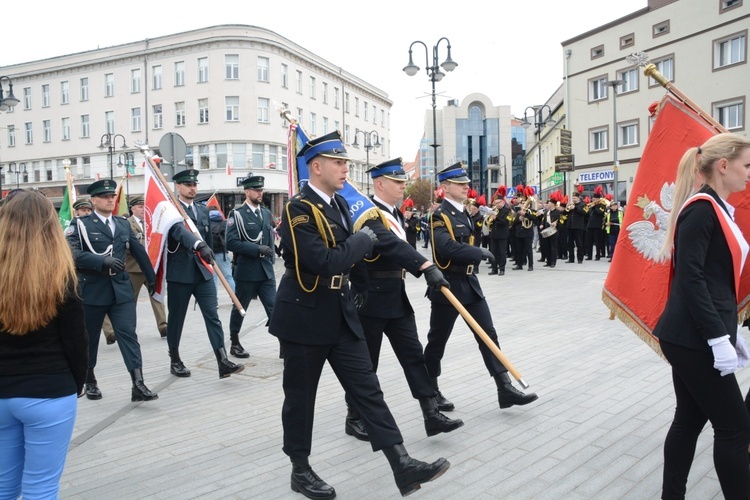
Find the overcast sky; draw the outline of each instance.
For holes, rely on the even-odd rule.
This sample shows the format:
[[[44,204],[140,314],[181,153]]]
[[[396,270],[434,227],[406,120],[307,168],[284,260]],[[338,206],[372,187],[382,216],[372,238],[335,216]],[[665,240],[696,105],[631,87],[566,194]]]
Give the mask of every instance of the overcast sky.
[[[383,90],[393,102],[390,127],[391,155],[411,162],[417,152],[423,131],[424,113],[431,109],[430,82],[424,70],[425,56],[422,46],[415,46],[414,61],[421,69],[415,77],[409,77],[401,70],[408,62],[408,48],[412,41],[421,40],[431,49],[441,37],[448,37],[452,46],[452,57],[459,66],[437,84],[438,107],[445,106],[447,99],[460,99],[475,92],[487,95],[495,105],[510,105],[513,114],[521,117],[526,106],[544,103],[562,82],[563,66],[561,42],[638,10],[647,6],[647,0],[619,0],[615,3],[596,0],[500,0],[493,2],[432,0],[386,0],[362,2],[305,2],[298,0],[257,1],[215,0],[210,1],[134,0],[115,2],[84,0],[61,2],[43,1],[43,17],[32,17],[32,11],[4,21],[2,31],[4,49],[0,53],[0,66],[95,49],[220,24],[248,24],[272,30]],[[442,41],[439,48],[440,63],[446,58],[446,47]]]

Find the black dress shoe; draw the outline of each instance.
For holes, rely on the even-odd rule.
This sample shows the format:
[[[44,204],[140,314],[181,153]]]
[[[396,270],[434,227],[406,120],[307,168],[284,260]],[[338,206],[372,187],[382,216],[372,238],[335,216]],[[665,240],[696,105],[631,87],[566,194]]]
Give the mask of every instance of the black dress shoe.
[[[248,352],[243,348],[239,342],[231,345],[230,350],[230,354],[235,357],[240,358],[249,358],[250,356]]]
[[[594,260],[597,261],[598,261],[602,258],[600,256],[596,256]]]
[[[303,494],[305,497],[313,499],[330,499],[335,498],[336,494],[335,489],[329,485],[318,476],[307,463],[307,460],[298,460],[292,459],[293,469],[291,475],[291,490]]]
[[[116,337],[114,333],[113,334],[106,336],[106,343],[107,345],[111,345],[115,343],[116,341]]]
[[[511,382],[508,373],[505,372],[495,376],[498,393],[499,408],[503,409],[511,407],[515,405],[526,405],[538,399],[538,397],[535,393],[525,394],[514,387]]]
[[[178,361],[170,363],[170,373],[178,377],[191,377],[191,372],[187,369],[182,361]]]
[[[505,275],[505,271],[503,270],[499,271],[498,274],[499,276],[503,276]]]
[[[529,266],[527,270],[528,271],[533,271],[533,267],[531,266]]]
[[[550,264],[547,263],[546,265],[545,263],[543,267],[550,267]]]
[[[214,350],[217,361],[219,373],[219,378],[226,378],[233,374],[239,373],[244,370],[244,364],[236,364],[227,359],[225,347]]]
[[[592,257],[589,256],[588,258],[587,256],[585,260],[590,260],[588,261],[592,260]]]
[[[511,269],[514,270],[523,270],[523,267],[519,266],[515,266]]]
[[[361,441],[369,442],[370,440],[369,436],[363,422],[361,418],[351,418],[347,417],[345,423],[345,433]]]
[[[167,337],[167,328],[165,327],[163,327],[159,329],[160,336],[163,340],[164,339]]]
[[[548,266],[551,268],[555,268],[556,267],[553,263],[553,265]]]
[[[455,409],[455,405],[450,401],[445,398],[439,390],[436,390],[436,399],[438,410],[442,412],[445,411],[452,411]]]
[[[419,400],[421,409],[422,409],[426,432],[428,437],[436,435],[440,433],[445,433],[450,432],[463,426],[463,421],[459,419],[451,419],[443,414],[438,410],[436,398],[422,398]]]
[[[499,271],[493,270],[489,272],[488,275],[497,275]]]
[[[421,488],[421,484],[431,481],[441,476],[450,467],[450,463],[444,458],[440,458],[431,464],[417,460],[409,456],[403,445],[399,444],[382,450],[388,459],[391,466],[396,484],[402,496],[406,496]]]
[[[546,260],[544,259],[538,259],[537,262],[543,262]]]
[[[131,402],[150,401],[158,399],[158,395],[147,388],[144,382],[141,368],[136,368],[130,372],[133,383],[131,393]]]
[[[91,400],[97,400],[102,399],[102,394],[97,385],[96,381],[90,382],[85,383],[85,393],[87,398]]]

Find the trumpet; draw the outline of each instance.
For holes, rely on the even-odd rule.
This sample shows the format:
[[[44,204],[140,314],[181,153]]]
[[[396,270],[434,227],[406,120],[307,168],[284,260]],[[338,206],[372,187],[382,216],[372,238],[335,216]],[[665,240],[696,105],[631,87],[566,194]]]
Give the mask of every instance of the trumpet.
[[[605,198],[599,198],[592,201],[585,206],[590,209],[591,208],[597,204],[600,204],[608,206],[609,205],[609,201]]]

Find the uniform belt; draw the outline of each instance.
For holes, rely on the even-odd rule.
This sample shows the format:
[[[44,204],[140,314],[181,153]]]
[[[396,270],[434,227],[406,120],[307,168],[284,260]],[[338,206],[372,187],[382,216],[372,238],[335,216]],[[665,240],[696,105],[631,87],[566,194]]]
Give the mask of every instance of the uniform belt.
[[[373,279],[405,279],[406,274],[406,270],[402,269],[401,271],[372,271],[368,272],[368,276]]]
[[[337,290],[345,286],[349,281],[349,274],[341,274],[328,277],[324,277],[308,273],[300,272],[299,275],[306,287],[315,285],[315,280],[319,278],[318,285],[326,287],[330,289]],[[284,277],[297,279],[297,272],[293,269],[286,269],[284,275]]]
[[[113,276],[122,272],[124,271],[116,272],[108,268],[104,268],[101,272],[89,270],[81,269],[77,269],[77,273],[82,274],[94,275]]]
[[[456,265],[451,265],[447,268],[442,271],[450,274],[469,275],[473,275],[475,271],[475,267],[473,263],[472,264],[460,266]]]

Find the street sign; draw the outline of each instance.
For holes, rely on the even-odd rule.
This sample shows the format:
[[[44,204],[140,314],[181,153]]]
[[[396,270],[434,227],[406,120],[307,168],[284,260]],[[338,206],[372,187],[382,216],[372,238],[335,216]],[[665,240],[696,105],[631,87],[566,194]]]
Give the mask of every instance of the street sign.
[[[572,148],[569,146],[561,146],[560,149],[560,153],[563,155],[568,155],[572,154]]]
[[[572,137],[572,131],[568,129],[561,129],[560,131],[560,135],[561,139],[563,138],[567,139],[571,139]]]
[[[568,172],[574,169],[574,154],[567,154],[563,155],[555,155],[555,172]]]
[[[563,182],[563,174],[559,172],[558,172],[551,176],[551,179],[554,184],[555,185],[559,184]]]
[[[568,138],[565,138],[561,137],[560,140],[560,144],[562,148],[562,146],[571,147],[572,145],[572,139]]]
[[[171,165],[175,165],[185,160],[187,149],[185,140],[177,133],[170,132],[164,135],[159,142],[159,146],[160,154],[165,161]]]

